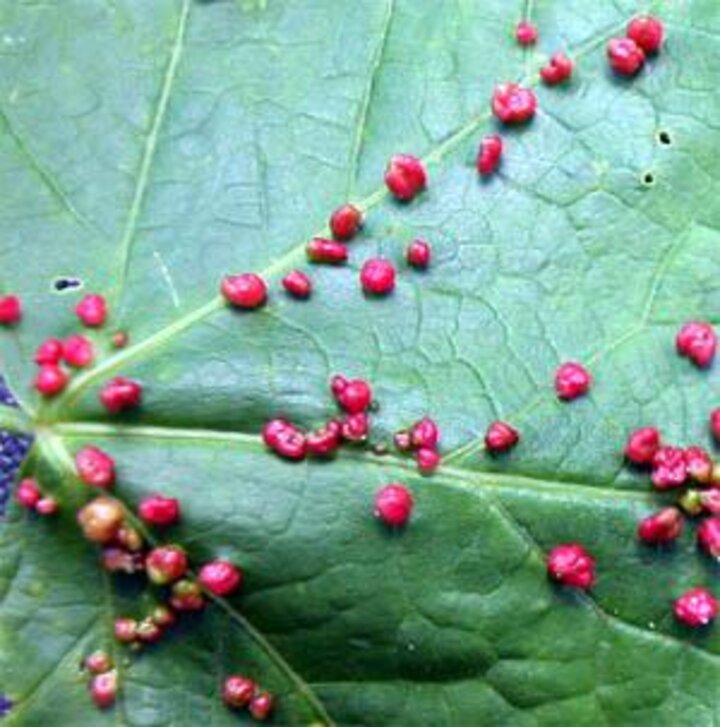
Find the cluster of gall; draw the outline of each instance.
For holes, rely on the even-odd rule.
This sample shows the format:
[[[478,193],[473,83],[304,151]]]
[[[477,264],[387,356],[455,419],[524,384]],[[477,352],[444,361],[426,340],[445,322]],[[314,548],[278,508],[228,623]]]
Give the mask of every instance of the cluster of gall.
[[[632,76],[638,73],[645,63],[647,55],[652,55],[659,51],[663,41],[664,29],[660,20],[651,16],[639,16],[630,21],[626,29],[626,36],[622,38],[612,38],[607,45],[607,55],[610,65],[615,72],[624,76]]]
[[[224,682],[222,690],[222,698],[224,703],[233,710],[240,710],[247,709],[251,716],[258,721],[263,721],[269,716],[274,706],[274,696],[269,692],[262,689],[250,678],[240,675],[230,675]]]
[[[396,432],[394,436],[394,443],[397,451],[412,453],[414,457],[419,471],[426,475],[432,474],[441,464],[441,456],[438,450],[440,438],[440,432],[436,422],[431,417],[425,417],[414,423],[409,429]]]
[[[105,651],[95,651],[87,656],[84,660],[83,665],[85,671],[89,676],[88,687],[91,698],[98,708],[105,709],[113,705],[117,697],[118,685],[118,673],[110,656]]]
[[[332,418],[317,429],[307,432],[285,418],[274,418],[266,423],[262,431],[262,438],[267,447],[283,458],[298,461],[308,456],[319,457],[329,457],[345,442],[355,443],[367,441],[371,422],[368,412],[373,400],[372,388],[364,379],[349,379],[337,374],[331,379],[330,389],[337,403],[345,414],[339,418]]]
[[[16,501],[24,508],[35,512],[41,516],[50,516],[56,514],[59,508],[57,500],[52,496],[43,493],[40,485],[36,479],[31,478],[27,478],[20,481],[16,489],[15,494]]]

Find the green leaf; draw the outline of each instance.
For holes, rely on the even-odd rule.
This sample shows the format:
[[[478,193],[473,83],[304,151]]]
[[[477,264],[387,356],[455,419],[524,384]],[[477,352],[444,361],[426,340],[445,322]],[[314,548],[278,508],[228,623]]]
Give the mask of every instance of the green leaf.
[[[674,550],[656,553],[635,543],[635,522],[660,504],[643,474],[624,469],[620,451],[628,431],[647,422],[660,426],[668,442],[709,444],[706,419],[720,392],[716,370],[699,371],[674,353],[674,332],[688,318],[715,320],[720,305],[717,84],[720,67],[720,13],[714,0],[654,3],[667,28],[667,44],[635,80],[615,79],[606,68],[604,45],[638,9],[635,3],[405,0],[272,2],[268,0],[116,0],[112,2],[7,0],[0,8],[0,225],[3,288],[21,293],[27,313],[21,326],[2,332],[2,367],[23,407],[0,424],[32,430],[36,442],[25,467],[63,502],[61,517],[41,520],[13,510],[0,537],[0,690],[15,701],[7,725],[143,726],[250,723],[249,716],[226,711],[217,694],[224,675],[246,673],[278,695],[278,725],[713,725],[720,719],[720,637],[716,628],[692,635],[674,623],[669,604],[690,585],[717,587],[717,570],[697,556],[692,525]],[[160,644],[137,655],[112,644],[113,618],[143,613],[149,595],[139,583],[105,576],[75,523],[75,510],[89,495],[74,477],[71,455],[88,442],[106,448],[118,461],[117,493],[130,507],[155,490],[181,498],[185,517],[170,537],[187,547],[194,564],[219,555],[240,563],[247,575],[243,592],[187,619]],[[369,378],[381,408],[373,415],[373,442],[389,442],[394,431],[429,413],[441,424],[444,465],[433,478],[419,478],[411,460],[347,446],[333,462],[289,464],[267,454],[257,433],[278,412],[310,428],[336,414],[327,383],[335,372]],[[44,337],[76,331],[72,307],[85,291],[102,291],[111,302],[111,323],[92,334],[100,356],[55,402],[43,403],[32,393],[32,351]],[[566,48],[578,70],[568,87],[537,89],[540,112],[526,129],[508,130],[501,174],[479,183],[473,164],[478,139],[495,128],[487,107],[494,85],[513,79],[537,86],[537,70],[556,48]],[[317,293],[305,304],[288,299],[278,287],[282,273],[304,262],[304,243],[322,230],[330,211],[349,198],[367,210],[366,230],[352,245],[348,267],[312,269]],[[598,583],[588,595],[557,590],[546,579],[543,554],[554,544],[581,541],[598,560]],[[411,205],[395,205],[381,187],[384,164],[397,151],[422,155],[432,178],[427,192]],[[80,660],[100,646],[112,650],[120,669],[121,691],[115,708],[101,713],[90,702]],[[251,315],[229,311],[216,293],[222,273],[260,271],[272,286],[269,306]],[[413,521],[403,533],[386,533],[371,516],[373,493],[381,484],[407,482],[417,499]],[[116,374],[135,377],[146,387],[142,411],[110,419],[96,401],[101,382]],[[568,358],[585,362],[596,379],[590,397],[561,405],[552,394],[552,371]],[[387,299],[365,299],[356,278],[362,261],[379,254],[399,262],[398,288]],[[496,417],[521,429],[522,442],[509,456],[493,459],[482,452],[483,429]],[[404,245],[416,236],[431,240],[436,256],[428,273],[412,272],[402,262]],[[512,41],[512,27],[528,11],[542,32],[538,48],[525,52]],[[130,332],[128,348],[113,351],[108,338],[118,328]],[[80,288],[55,289],[60,278],[79,281]]]

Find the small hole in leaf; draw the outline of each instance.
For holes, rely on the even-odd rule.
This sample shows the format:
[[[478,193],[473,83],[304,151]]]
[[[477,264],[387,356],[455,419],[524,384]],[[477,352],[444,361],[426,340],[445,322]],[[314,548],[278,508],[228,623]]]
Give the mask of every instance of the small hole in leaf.
[[[647,172],[642,176],[642,181],[643,185],[648,186],[653,186],[655,182],[655,175],[651,172]]]
[[[82,287],[83,283],[82,281],[76,278],[68,277],[59,277],[54,280],[52,285],[55,291],[60,292],[64,292]]]
[[[667,146],[672,145],[672,138],[669,132],[665,130],[658,131],[657,137],[659,144]]]

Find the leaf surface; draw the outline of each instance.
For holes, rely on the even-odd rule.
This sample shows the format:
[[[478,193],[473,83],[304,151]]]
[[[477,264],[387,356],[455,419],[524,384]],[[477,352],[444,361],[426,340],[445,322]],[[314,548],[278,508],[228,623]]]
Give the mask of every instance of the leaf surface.
[[[709,444],[706,420],[719,389],[715,370],[699,372],[673,352],[674,331],[688,318],[714,320],[720,303],[717,91],[720,15],[714,0],[655,3],[669,34],[662,53],[632,82],[611,77],[603,47],[639,8],[633,3],[548,0],[531,4],[542,38],[535,51],[523,51],[512,41],[512,27],[527,9],[506,0],[480,2],[192,0],[39,3],[17,0],[0,7],[0,221],[3,287],[21,293],[27,310],[22,326],[2,334],[2,364],[24,411],[3,423],[27,427],[37,438],[26,469],[63,500],[63,516],[38,523],[15,511],[1,530],[0,687],[15,703],[7,725],[242,725],[218,700],[218,686],[227,673],[249,673],[278,695],[277,724],[398,725],[713,725],[720,717],[720,635],[688,633],[672,621],[670,601],[691,585],[716,585],[717,571],[697,555],[691,526],[673,551],[658,553],[637,546],[635,522],[660,504],[643,474],[624,469],[620,451],[630,429],[655,422],[670,442]],[[71,455],[88,442],[105,448],[118,460],[118,494],[131,506],[155,490],[182,499],[185,518],[172,533],[197,563],[219,555],[240,562],[248,577],[242,593],[187,620],[158,646],[136,656],[112,645],[112,619],[141,613],[149,595],[137,585],[105,576],[76,528],[74,510],[88,495],[74,478]],[[403,457],[347,448],[333,462],[290,465],[267,454],[257,432],[278,413],[311,428],[336,415],[327,382],[334,372],[369,378],[381,408],[373,415],[373,440],[380,442],[427,413],[441,426],[445,466],[424,480]],[[43,338],[76,330],[72,307],[85,291],[103,291],[112,303],[112,323],[94,335],[100,358],[53,403],[41,403],[32,395],[32,351]],[[479,137],[495,129],[487,104],[496,83],[515,79],[535,86],[539,65],[559,47],[577,61],[577,74],[567,88],[537,88],[540,112],[528,128],[507,132],[503,170],[489,182],[478,182],[473,160]],[[304,263],[304,244],[346,198],[362,204],[368,219],[345,268],[313,268],[316,293],[308,303],[292,302],[278,287],[283,272]],[[580,541],[598,558],[598,584],[588,596],[556,590],[545,577],[544,554],[553,544]],[[385,161],[397,151],[421,155],[429,166],[430,189],[410,206],[390,202],[381,185]],[[122,690],[115,708],[101,714],[90,704],[80,659],[103,644],[120,664]],[[271,304],[253,315],[226,310],[216,291],[222,273],[260,271],[271,284]],[[418,502],[411,526],[401,534],[386,533],[371,517],[373,492],[390,480],[408,483]],[[101,382],[120,373],[144,382],[143,410],[110,419],[96,401]],[[585,362],[596,380],[590,397],[561,405],[551,391],[553,370],[568,358]],[[363,261],[378,254],[398,262],[395,294],[378,300],[362,297],[356,276]],[[508,419],[522,431],[522,443],[509,455],[494,460],[482,452],[482,431],[495,418]],[[410,272],[402,262],[405,244],[417,236],[431,241],[436,255],[428,273]],[[129,347],[112,351],[108,335],[119,328],[130,332]],[[77,279],[81,287],[57,290],[58,279]]]

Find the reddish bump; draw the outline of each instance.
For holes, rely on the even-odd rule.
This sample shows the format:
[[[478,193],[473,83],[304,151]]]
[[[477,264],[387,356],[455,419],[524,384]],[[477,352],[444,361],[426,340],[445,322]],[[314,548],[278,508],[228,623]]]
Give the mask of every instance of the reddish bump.
[[[296,298],[303,299],[310,297],[313,288],[311,279],[303,272],[299,270],[293,270],[282,278],[282,284],[285,290],[291,295]]]
[[[145,498],[140,504],[138,508],[138,516],[145,522],[152,525],[164,527],[174,524],[179,520],[181,511],[180,502],[176,499],[157,494]]]
[[[314,263],[331,264],[341,264],[346,262],[348,258],[348,252],[347,247],[344,243],[333,240],[321,238],[314,238],[306,245],[306,254],[309,260]]]
[[[63,355],[63,343],[60,339],[54,338],[50,338],[41,343],[36,350],[34,357],[35,363],[39,365],[58,365]]]
[[[394,265],[390,261],[380,258],[376,258],[366,261],[363,265],[360,274],[360,282],[363,289],[366,293],[373,295],[382,296],[391,293],[395,286],[395,280],[396,274]]]
[[[69,381],[69,376],[63,369],[56,365],[52,364],[46,364],[41,366],[35,378],[34,383],[35,388],[43,397],[52,397],[62,392],[66,387]]]
[[[620,75],[627,76],[633,76],[641,69],[645,61],[645,54],[641,47],[638,46],[634,40],[627,38],[614,38],[609,40],[607,47],[607,58],[613,70]]]
[[[591,374],[588,371],[582,364],[575,362],[566,362],[557,369],[555,375],[555,390],[558,397],[563,400],[572,400],[584,395],[588,392],[593,382]]]
[[[547,570],[550,578],[561,584],[585,590],[589,589],[595,581],[595,561],[581,545],[573,543],[560,545],[552,549],[547,558]]]
[[[351,204],[345,204],[334,211],[330,218],[329,224],[333,237],[337,240],[346,241],[351,239],[357,234],[361,227],[363,220],[362,213],[358,208]]]
[[[427,174],[423,164],[418,158],[405,154],[400,154],[392,157],[389,162],[385,172],[385,183],[392,195],[399,201],[409,202],[427,187]]]
[[[704,368],[711,364],[715,356],[717,345],[717,338],[713,328],[709,323],[692,321],[683,325],[676,337],[676,348],[679,355],[688,358],[699,367]]]
[[[683,528],[683,522],[682,513],[676,508],[672,507],[668,507],[643,519],[638,525],[637,534],[639,539],[644,542],[650,544],[666,544],[674,541],[681,535]]]
[[[499,120],[506,124],[520,124],[528,122],[534,116],[537,106],[537,101],[535,95],[531,90],[514,83],[505,83],[496,87],[492,99],[492,111]]]
[[[528,20],[522,20],[517,23],[515,30],[515,37],[517,41],[521,46],[526,47],[535,44],[538,38],[538,31],[536,26]]]
[[[68,365],[75,368],[81,368],[87,366],[93,361],[95,354],[94,347],[91,341],[86,337],[80,334],[75,334],[68,337],[64,342],[62,352],[64,362]]]
[[[393,483],[382,487],[375,495],[374,510],[375,516],[385,524],[391,527],[396,528],[406,525],[411,515],[414,504],[412,494],[403,484]]]
[[[200,570],[198,578],[201,585],[213,594],[223,597],[227,596],[235,592],[241,587],[243,580],[243,573],[237,566],[228,561],[219,559],[203,565]]]
[[[75,308],[76,315],[85,326],[90,327],[99,327],[103,325],[107,317],[108,310],[106,300],[102,295],[96,294],[88,294],[79,301]]]
[[[645,465],[652,464],[654,457],[661,445],[661,435],[657,428],[653,427],[644,427],[634,431],[629,435],[624,452],[627,459],[631,462],[638,465]]]
[[[519,442],[519,432],[506,422],[496,421],[490,424],[485,435],[485,443],[487,450],[491,453],[497,453],[504,452],[514,447]]]
[[[562,52],[556,52],[550,58],[547,64],[539,70],[540,76],[544,83],[548,85],[558,85],[568,80],[572,75],[574,68],[573,61]]]
[[[503,150],[503,143],[502,138],[498,135],[494,134],[483,137],[480,143],[476,159],[476,166],[479,174],[483,176],[488,176],[493,174],[499,168]]]
[[[15,295],[5,295],[0,297],[0,325],[9,326],[15,325],[19,323],[22,317],[22,303],[20,298]]]
[[[627,37],[632,40],[647,54],[653,54],[658,52],[662,44],[664,35],[664,28],[662,23],[658,18],[647,15],[642,15],[632,19],[627,26],[626,33]]]
[[[419,472],[424,475],[430,475],[437,470],[441,463],[441,455],[434,449],[422,447],[415,452],[415,458]]]
[[[431,262],[432,250],[430,244],[423,240],[416,239],[409,244],[406,251],[406,260],[409,266],[422,270],[427,268]]]
[[[101,403],[107,411],[114,414],[123,411],[136,408],[141,405],[143,390],[141,384],[133,380],[123,377],[116,377],[106,382],[98,395]]]
[[[220,289],[222,295],[229,304],[237,308],[247,310],[253,310],[263,306],[267,299],[267,286],[263,278],[254,273],[243,273],[234,275],[227,275],[222,279]]]
[[[718,603],[714,596],[706,588],[694,588],[687,591],[674,602],[673,610],[678,621],[692,628],[698,628],[708,625],[716,618],[718,610]]]
[[[686,466],[685,453],[683,449],[671,446],[661,446],[654,455],[652,465],[653,469],[651,478],[652,482],[656,489],[661,490],[671,489],[682,486],[687,481],[687,471]]]

